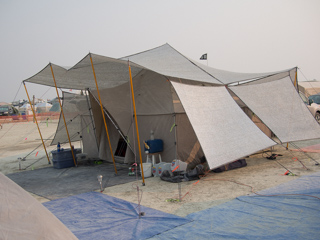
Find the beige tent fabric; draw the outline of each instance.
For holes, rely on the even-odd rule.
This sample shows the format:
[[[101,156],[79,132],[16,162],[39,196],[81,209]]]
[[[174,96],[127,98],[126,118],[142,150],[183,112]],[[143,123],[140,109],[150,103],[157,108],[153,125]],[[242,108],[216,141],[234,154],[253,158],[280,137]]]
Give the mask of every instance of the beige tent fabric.
[[[46,208],[28,193],[15,183],[1,173],[0,174],[0,239],[5,240],[19,239],[20,240],[34,240],[38,239],[44,240],[69,239],[67,240],[77,239],[69,229],[62,223]]]
[[[138,123],[140,139],[140,145],[142,152],[143,162],[146,158],[143,141],[150,139],[150,131],[153,130],[156,138],[163,139],[165,151],[163,152],[162,159],[169,162],[173,160],[175,156],[174,132],[169,132],[174,122],[174,111],[171,90],[171,83],[164,77],[158,74],[148,70],[143,70],[136,76],[133,79],[134,90]],[[101,100],[104,107],[124,135],[128,137],[132,149],[136,148],[136,154],[139,155],[134,121],[130,86],[128,82],[124,84],[113,88],[100,90]],[[98,103],[95,100],[95,107],[92,103],[95,119],[102,121]],[[96,122],[97,135],[99,140],[102,130],[99,126],[99,122]],[[126,162],[134,162],[134,158],[129,159],[126,157]],[[96,91],[92,91],[96,99],[98,98]],[[133,128],[135,132],[133,136]]]
[[[99,151],[98,155],[100,159],[110,161],[108,162],[113,162],[112,158],[109,144],[105,127],[101,111],[100,105],[95,98],[91,95],[90,96],[91,106],[96,129],[95,128],[96,134],[98,147]],[[113,153],[114,154],[116,150],[117,145],[120,138],[120,135],[118,131],[106,114],[105,115],[106,123]],[[91,143],[94,144],[96,143]]]
[[[88,115],[81,115],[81,127],[82,135],[81,133],[82,138],[83,148],[83,153],[86,153],[88,158],[98,158],[98,146],[96,137],[95,130],[93,127],[92,120],[94,118]]]

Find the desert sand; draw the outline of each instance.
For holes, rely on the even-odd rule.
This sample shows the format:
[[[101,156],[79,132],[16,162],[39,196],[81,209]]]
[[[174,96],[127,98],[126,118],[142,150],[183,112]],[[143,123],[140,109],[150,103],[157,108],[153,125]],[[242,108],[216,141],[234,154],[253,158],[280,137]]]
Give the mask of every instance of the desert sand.
[[[136,203],[140,202],[141,205],[149,207],[180,216],[185,216],[190,213],[202,210],[225,202],[233,199],[239,196],[252,194],[252,191],[258,191],[276,186],[283,183],[296,179],[302,176],[311,174],[320,170],[320,165],[315,165],[319,160],[320,153],[304,153],[291,150],[291,145],[288,151],[284,146],[278,145],[273,148],[273,153],[282,154],[274,160],[265,159],[266,153],[257,153],[246,158],[247,166],[242,168],[232,170],[219,173],[208,172],[206,176],[197,181],[183,182],[179,184],[162,181],[159,177],[150,177],[145,179],[145,186],[142,186],[142,180],[110,187],[104,189],[103,193],[112,196]],[[0,171],[5,174],[21,171],[31,171],[38,168],[49,167],[47,158],[43,149],[36,124],[32,122],[9,123],[5,123],[0,131]],[[48,153],[56,147],[54,146],[49,146],[57,125],[57,120],[41,121],[39,124],[43,138],[48,149]],[[305,146],[319,144],[320,140],[313,140],[299,143],[299,146]],[[41,202],[49,201],[33,194],[32,195]],[[19,158],[24,158],[27,155],[26,160],[21,162],[21,170],[19,170]],[[294,175],[284,175],[288,168]],[[80,142],[74,145],[80,147]]]

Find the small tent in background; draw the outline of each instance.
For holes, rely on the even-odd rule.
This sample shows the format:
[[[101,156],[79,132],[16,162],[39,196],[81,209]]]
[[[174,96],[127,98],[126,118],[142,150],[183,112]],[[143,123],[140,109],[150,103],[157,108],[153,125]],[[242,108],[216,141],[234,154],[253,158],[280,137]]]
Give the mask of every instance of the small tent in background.
[[[305,94],[305,96],[309,97],[310,95],[314,95],[320,93],[320,82],[315,80],[313,81],[307,81],[299,82],[299,90]]]
[[[35,106],[37,110],[37,113],[40,113],[49,112],[49,111],[52,107],[52,105],[46,102],[40,102],[42,103],[37,103]]]
[[[45,207],[37,200],[27,192],[15,183],[1,173],[0,174],[0,188],[1,192],[0,197],[0,239],[23,239],[27,240],[42,239],[77,239],[69,229],[62,223]]]
[[[26,103],[20,107],[19,108],[20,113],[23,115],[32,115],[32,110],[30,104]],[[36,112],[36,107],[34,109]]]
[[[268,73],[237,73],[212,68],[198,63],[184,56],[169,45],[165,45],[156,48],[119,59],[115,59],[93,54],[89,54],[74,66],[68,70],[56,65],[52,65],[58,87],[77,89],[89,89],[92,108],[92,113],[95,123],[100,158],[111,161],[111,157],[103,122],[90,59],[92,57],[101,97],[102,103],[108,126],[112,126],[109,130],[112,149],[115,150],[120,138],[124,138],[132,151],[126,151],[125,161],[130,162],[134,160],[133,152],[138,152],[138,144],[143,149],[143,141],[150,139],[150,130],[154,132],[155,138],[163,139],[164,147],[162,155],[163,160],[169,162],[177,158],[188,163],[205,156],[211,169],[277,144],[267,136],[250,120],[254,113],[282,143],[316,138],[320,138],[320,127],[317,123],[300,98],[297,92],[297,79],[296,74],[297,68]],[[131,67],[140,137],[140,143],[135,143],[134,119],[130,94],[128,62]],[[53,86],[50,64],[41,71],[25,81],[44,85]],[[143,161],[147,157],[143,153]],[[249,113],[249,119],[245,112]]]

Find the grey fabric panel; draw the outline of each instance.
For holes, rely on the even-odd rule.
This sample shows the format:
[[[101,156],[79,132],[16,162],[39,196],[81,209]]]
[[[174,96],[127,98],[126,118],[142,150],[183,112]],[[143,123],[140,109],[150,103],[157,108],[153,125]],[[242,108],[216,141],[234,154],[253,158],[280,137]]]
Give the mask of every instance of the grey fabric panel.
[[[276,81],[284,78],[291,75],[290,74],[291,71],[286,71],[288,72],[284,72],[278,73],[274,75],[268,76],[264,78],[258,80],[246,82],[239,84],[242,85],[251,85],[264,83],[269,82]],[[235,86],[237,85],[232,85]],[[230,86],[232,86],[231,84]]]
[[[140,53],[128,56],[121,59],[130,60],[130,61],[163,75],[167,76],[193,80],[212,83],[221,84],[221,83],[200,68],[196,66],[189,60],[184,56],[174,49],[168,44],[166,44],[159,47]]]
[[[119,59],[115,59],[95,54],[91,54],[92,57],[99,89],[110,88],[118,86],[129,81],[128,62],[129,59],[133,78],[143,69],[148,69],[163,75],[169,78],[174,78],[181,79],[185,82],[200,82],[210,84],[226,84],[255,79],[260,79],[272,75],[283,72],[289,73],[290,69],[282,71],[267,73],[237,73],[223,70],[215,69],[188,59],[173,48],[168,44],[140,53]],[[90,53],[74,66],[68,70],[53,64],[52,64],[58,88],[85,89],[96,89],[92,67],[91,68]],[[24,81],[50,86],[54,86],[50,67],[49,65],[37,74]]]
[[[294,87],[290,77],[285,77],[283,80],[251,85],[230,87],[231,90],[240,97],[251,110],[267,125],[280,140],[282,142],[287,142],[311,139],[320,138],[320,127],[302,100]]]
[[[88,54],[79,62],[73,67],[68,70],[56,65],[52,64],[56,82],[59,88],[82,89],[96,89],[96,86],[92,67],[89,54]],[[98,83],[98,87],[102,89],[105,88],[109,88],[117,86],[129,81],[129,74],[128,65],[127,61],[124,61],[102,56],[94,54],[91,54],[94,66],[96,77]],[[54,87],[54,83],[50,67],[49,65],[37,74],[25,80],[26,82],[30,82]],[[135,76],[143,68],[133,63],[132,62],[131,67],[132,76]]]
[[[96,77],[98,84],[99,89],[110,88],[117,86],[129,81],[129,77],[128,62],[119,60],[94,54],[91,54],[94,66]],[[79,86],[78,88],[82,89],[85,88],[96,89],[95,81],[89,55],[84,58],[67,72],[63,77],[66,82],[74,82],[73,86]],[[142,68],[134,64],[131,64],[131,72],[134,77]]]
[[[81,120],[80,116],[83,114],[87,114],[89,110],[88,109],[87,101],[85,96],[63,92],[63,103],[62,105],[65,118],[69,135],[72,142],[80,140],[81,126]],[[68,137],[63,118],[61,113],[56,133],[51,145],[56,145],[58,142],[63,143],[68,143]]]
[[[243,157],[276,144],[276,143],[263,134],[258,128],[246,115],[231,97],[225,87],[209,87],[191,86],[172,82],[173,85],[180,99],[200,143],[209,165],[210,169],[215,168]]]
[[[89,116],[91,115],[82,115],[81,118],[82,141],[83,145],[83,153],[86,153],[89,158],[98,158],[98,148],[95,131],[93,127],[92,120],[93,119]]]
[[[200,67],[223,83],[225,84],[229,84],[239,82],[264,78],[270,76],[276,75],[280,73],[283,73],[287,76],[292,69],[285,70],[273,72],[263,73],[240,73],[234,72],[218,69],[213,68],[193,61],[196,65]]]
[[[38,73],[31,77],[25,80],[27,82],[50,86],[54,87],[55,86],[52,73],[50,66],[50,64],[47,65],[47,66]],[[67,69],[64,68],[54,64],[52,64],[51,63],[54,74],[56,82],[58,87],[62,87],[60,86],[62,83],[61,78],[66,74],[67,70]]]

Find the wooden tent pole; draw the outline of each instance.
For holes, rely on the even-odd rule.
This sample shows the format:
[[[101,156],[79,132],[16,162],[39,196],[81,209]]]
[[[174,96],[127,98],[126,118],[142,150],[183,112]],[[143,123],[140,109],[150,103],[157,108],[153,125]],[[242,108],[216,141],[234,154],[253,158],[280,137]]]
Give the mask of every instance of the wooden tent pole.
[[[59,104],[60,105],[61,113],[63,117],[64,122],[69,143],[72,155],[75,167],[76,166],[77,166],[76,160],[74,154],[74,150],[72,146],[68,130],[64,114],[62,106],[59,95],[56,82],[52,66],[51,62],[50,65],[52,75],[54,82],[57,95]]]
[[[134,111],[135,123],[136,127],[137,137],[139,152],[141,168],[141,172],[143,181],[143,186],[145,186],[145,182],[144,175],[142,159],[140,143],[139,133],[138,126],[136,110],[134,95],[133,86],[132,76],[131,69],[129,61],[128,60],[129,73],[130,77],[130,81],[132,97],[133,107]]]
[[[42,143],[43,146],[48,160],[48,164],[51,164],[45,145],[43,139],[38,123],[36,117],[33,107],[31,103],[31,102],[26,86],[24,81],[23,84],[28,98],[29,104],[30,104],[34,119],[38,129],[39,133]]]
[[[106,121],[105,116],[103,109],[103,105],[102,104],[99,90],[97,81],[94,67],[92,58],[90,52],[90,59],[92,67],[94,77],[97,90],[100,106],[101,107],[101,111],[103,119],[106,132],[108,141],[111,154],[115,171],[116,175],[117,174],[117,170],[116,166],[113,152],[110,139],[108,130]]]

